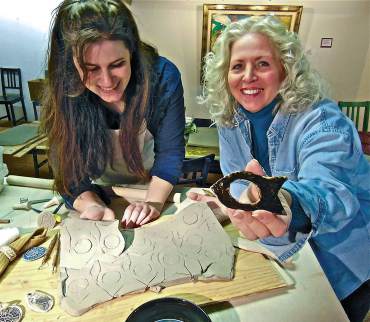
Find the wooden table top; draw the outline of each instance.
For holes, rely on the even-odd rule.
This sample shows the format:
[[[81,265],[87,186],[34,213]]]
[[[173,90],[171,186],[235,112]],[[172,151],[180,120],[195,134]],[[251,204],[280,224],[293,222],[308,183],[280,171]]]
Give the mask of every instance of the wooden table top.
[[[3,154],[6,155],[10,155],[16,157],[22,157],[38,146],[44,144],[47,140],[47,138],[43,135],[39,135],[34,138],[22,144],[14,145],[3,146]],[[0,131],[4,131],[10,128],[0,127]],[[30,124],[35,124],[35,126],[38,126],[39,122],[35,122]]]

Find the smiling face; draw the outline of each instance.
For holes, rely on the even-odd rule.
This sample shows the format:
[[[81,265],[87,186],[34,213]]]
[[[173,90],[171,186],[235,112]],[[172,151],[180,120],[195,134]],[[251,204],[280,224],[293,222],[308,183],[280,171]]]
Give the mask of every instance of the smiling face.
[[[124,107],[123,102],[123,94],[129,82],[131,75],[130,52],[124,44],[123,41],[117,40],[113,41],[109,40],[100,40],[100,41],[90,44],[85,51],[83,59],[87,70],[87,76],[86,81],[84,84],[88,89],[100,97],[109,107],[118,112],[122,112]],[[83,82],[83,72],[81,67],[78,62],[77,58],[74,56],[73,58],[76,69],[77,69],[81,79]]]
[[[284,77],[283,67],[279,59],[278,54],[267,36],[257,33],[247,33],[232,44],[230,55],[230,61],[228,75],[228,83],[231,93],[238,103],[242,105],[248,111],[254,113],[259,111],[271,102],[277,95]]]

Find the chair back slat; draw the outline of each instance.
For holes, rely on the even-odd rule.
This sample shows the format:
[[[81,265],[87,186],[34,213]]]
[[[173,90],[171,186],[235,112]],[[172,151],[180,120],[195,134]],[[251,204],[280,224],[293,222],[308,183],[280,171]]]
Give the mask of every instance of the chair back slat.
[[[204,156],[195,159],[185,160],[184,159],[182,169],[183,177],[179,179],[178,184],[190,184],[194,183],[202,187],[207,187],[207,181],[209,170],[211,164],[214,160],[215,156],[214,154]],[[190,178],[187,177],[190,175]]]
[[[364,115],[363,130],[364,132],[368,132],[369,128],[368,129],[369,124],[370,108],[370,101],[368,101],[368,104],[366,109],[365,110]]]
[[[7,116],[8,120],[12,122],[12,125],[16,125],[17,121],[24,119],[27,123],[27,114],[23,94],[21,71],[21,68],[0,68],[0,72],[1,84],[2,93],[0,97],[0,104],[4,104],[6,108]],[[16,119],[16,115],[14,109],[15,108],[14,103],[20,102],[23,113],[23,117]]]
[[[354,112],[356,112],[355,123],[357,129],[359,129],[360,114],[361,108],[359,108]],[[355,110],[354,107],[353,110]]]
[[[351,117],[350,115],[351,120],[355,122],[355,109],[352,105],[351,110]],[[357,124],[356,127],[357,129]]]
[[[349,102],[345,101],[339,101],[338,104],[343,113],[353,121],[356,127],[359,132],[368,132],[369,128],[370,103],[370,101]]]
[[[23,93],[22,88],[22,83],[21,72],[20,68],[1,68],[1,77],[2,91],[4,96],[8,95],[7,94],[7,90],[18,90],[21,94]]]

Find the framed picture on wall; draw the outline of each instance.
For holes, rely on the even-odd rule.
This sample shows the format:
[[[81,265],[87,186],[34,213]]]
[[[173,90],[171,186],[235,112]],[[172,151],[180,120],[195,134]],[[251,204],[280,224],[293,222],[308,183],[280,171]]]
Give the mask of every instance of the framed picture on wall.
[[[229,22],[237,21],[250,16],[263,15],[261,16],[272,14],[279,18],[287,27],[290,31],[298,32],[303,6],[279,5],[227,5],[203,4],[203,20],[202,43],[202,58],[210,51],[211,51],[214,44],[218,37]]]

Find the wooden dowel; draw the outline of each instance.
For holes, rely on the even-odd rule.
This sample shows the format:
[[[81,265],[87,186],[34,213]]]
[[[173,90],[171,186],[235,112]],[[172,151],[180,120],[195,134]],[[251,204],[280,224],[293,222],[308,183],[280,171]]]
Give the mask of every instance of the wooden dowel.
[[[52,271],[54,274],[57,270],[57,265],[59,260],[60,244],[60,234],[58,231],[57,236],[58,236],[56,240],[55,251],[52,263]]]
[[[41,264],[39,268],[40,269],[48,260],[49,259],[52,252],[57,241],[58,237],[58,233],[56,233],[51,241],[47,250],[44,256]]]

